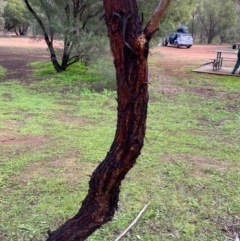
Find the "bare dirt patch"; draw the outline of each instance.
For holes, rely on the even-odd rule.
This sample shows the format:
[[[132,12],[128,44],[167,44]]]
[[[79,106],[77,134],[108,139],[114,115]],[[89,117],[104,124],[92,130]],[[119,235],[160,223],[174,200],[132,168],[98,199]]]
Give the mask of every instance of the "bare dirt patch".
[[[165,156],[159,161],[162,163],[169,163],[175,161],[179,161],[189,163],[194,166],[193,167],[188,173],[192,175],[197,175],[201,176],[205,174],[206,170],[211,169],[211,170],[222,171],[235,168],[236,167],[236,163],[228,162],[216,158],[196,155],[185,154],[179,153],[181,154],[176,154]]]
[[[15,136],[14,138],[14,132],[13,132],[6,130],[0,130],[0,144],[2,144],[6,142],[14,140]]]
[[[5,94],[2,94],[2,98],[6,101],[11,101],[12,99],[12,98],[11,94],[7,93],[3,93]]]
[[[71,112],[65,111],[58,111],[56,112],[57,118],[57,120],[60,122],[72,124],[77,124],[82,125],[93,124],[92,120],[91,122],[85,118],[84,117],[72,116],[72,113],[69,117],[69,113]],[[57,102],[58,104],[63,105],[69,105],[69,102]],[[71,106],[71,103],[70,104]]]
[[[46,137],[38,136],[32,136],[16,137],[16,133],[14,132],[8,131],[4,131],[0,130],[0,144],[3,145],[21,145],[34,146],[38,146],[40,145],[49,138]]]
[[[82,162],[78,162],[78,154],[73,152],[71,155],[61,158],[56,158],[50,161],[43,161],[35,163],[32,163],[27,167],[23,170],[19,178],[23,181],[25,182],[32,181],[38,178],[65,178],[70,183],[75,183],[79,181],[79,179],[84,178],[92,173],[95,167],[93,163],[81,161]]]
[[[0,131],[0,145],[16,145],[18,146],[22,145],[33,146],[38,146],[42,144],[49,139],[45,136],[23,136],[19,137],[16,132],[17,131],[1,130]]]
[[[44,41],[35,41],[28,38],[18,38],[0,38],[0,65],[7,70],[7,74],[2,78],[0,78],[0,82],[6,81],[12,79],[16,79],[22,82],[29,83],[34,79],[31,75],[33,68],[27,64],[33,61],[44,60],[49,60],[49,54],[46,47],[46,43],[44,46]]]
[[[84,118],[76,117],[61,116],[57,119],[61,122],[70,123],[84,125],[82,124],[87,124],[87,122]]]
[[[2,144],[15,145],[24,145],[37,146],[42,144],[47,138],[43,137],[37,137],[29,136],[31,137],[15,138],[5,139],[5,141],[1,141],[4,143]]]

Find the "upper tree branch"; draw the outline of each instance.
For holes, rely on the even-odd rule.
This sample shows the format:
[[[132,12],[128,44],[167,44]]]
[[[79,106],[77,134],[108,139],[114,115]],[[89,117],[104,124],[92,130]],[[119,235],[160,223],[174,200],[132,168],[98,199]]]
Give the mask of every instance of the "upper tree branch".
[[[163,16],[167,8],[171,1],[172,0],[161,0],[159,3],[152,16],[144,30],[144,32],[146,36],[146,38],[151,38],[152,35],[158,28],[159,23]]]
[[[88,15],[85,20],[83,24],[82,29],[84,29],[89,19],[93,18],[94,17],[100,13],[104,11],[104,7],[103,6],[98,9],[93,13]]]

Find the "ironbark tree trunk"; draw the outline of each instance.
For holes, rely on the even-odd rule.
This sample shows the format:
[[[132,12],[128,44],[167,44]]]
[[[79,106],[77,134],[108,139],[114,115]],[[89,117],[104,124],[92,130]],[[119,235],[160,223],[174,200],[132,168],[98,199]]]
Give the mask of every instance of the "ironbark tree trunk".
[[[137,5],[135,0],[103,0],[105,8],[105,19],[108,29],[108,34],[113,55],[116,70],[118,111],[117,126],[115,137],[111,147],[105,158],[99,165],[93,173],[90,180],[88,193],[78,213],[55,231],[51,232],[47,241],[79,241],[84,240],[105,223],[112,219],[118,206],[119,195],[121,182],[130,169],[133,167],[144,143],[147,113],[148,95],[148,69],[147,60],[149,49],[149,42],[154,31],[155,31],[160,19],[171,0],[162,0],[153,15],[146,28],[143,31],[141,21],[138,15]]]

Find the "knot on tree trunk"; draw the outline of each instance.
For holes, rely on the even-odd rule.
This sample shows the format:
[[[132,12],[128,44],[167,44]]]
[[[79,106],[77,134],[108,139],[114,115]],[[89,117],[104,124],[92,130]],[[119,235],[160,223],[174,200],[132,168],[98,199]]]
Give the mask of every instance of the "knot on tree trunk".
[[[135,42],[134,45],[134,49],[137,53],[141,52],[145,50],[145,44],[147,41],[144,34],[141,34],[141,35],[137,37]]]
[[[130,146],[130,151],[132,152],[139,153],[139,152],[141,149],[143,145],[143,139],[139,136],[135,136],[134,138],[133,136]]]

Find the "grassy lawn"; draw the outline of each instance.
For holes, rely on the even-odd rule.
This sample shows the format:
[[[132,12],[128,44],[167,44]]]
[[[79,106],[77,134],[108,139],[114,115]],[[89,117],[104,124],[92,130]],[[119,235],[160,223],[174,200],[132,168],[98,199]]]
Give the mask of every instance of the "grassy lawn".
[[[119,209],[113,220],[92,235],[88,240],[93,241],[104,240],[113,240],[131,223],[149,198],[152,202],[139,221],[123,240],[152,240],[211,241],[216,240],[220,241],[231,240],[240,229],[240,83],[239,78],[190,73],[189,65],[175,71],[188,73],[183,76],[165,76],[162,68],[158,67],[157,56],[153,55],[150,60],[150,69],[155,74],[151,79],[146,141],[141,156],[122,184]],[[48,67],[39,63],[32,63],[37,68],[35,75],[44,76],[42,81],[26,85],[20,83],[17,79],[0,83],[0,185],[1,189],[0,204],[0,240],[44,240],[48,229],[53,230],[77,212],[87,192],[89,177],[100,161],[104,159],[114,137],[116,122],[116,92],[106,89],[100,92],[92,91],[86,81],[99,77],[81,68],[81,76],[74,70],[59,76],[52,75]],[[96,90],[102,88],[96,80],[93,84]],[[0,68],[0,79],[7,71]]]
[[[3,67],[0,66],[0,78],[3,77],[6,71]]]

